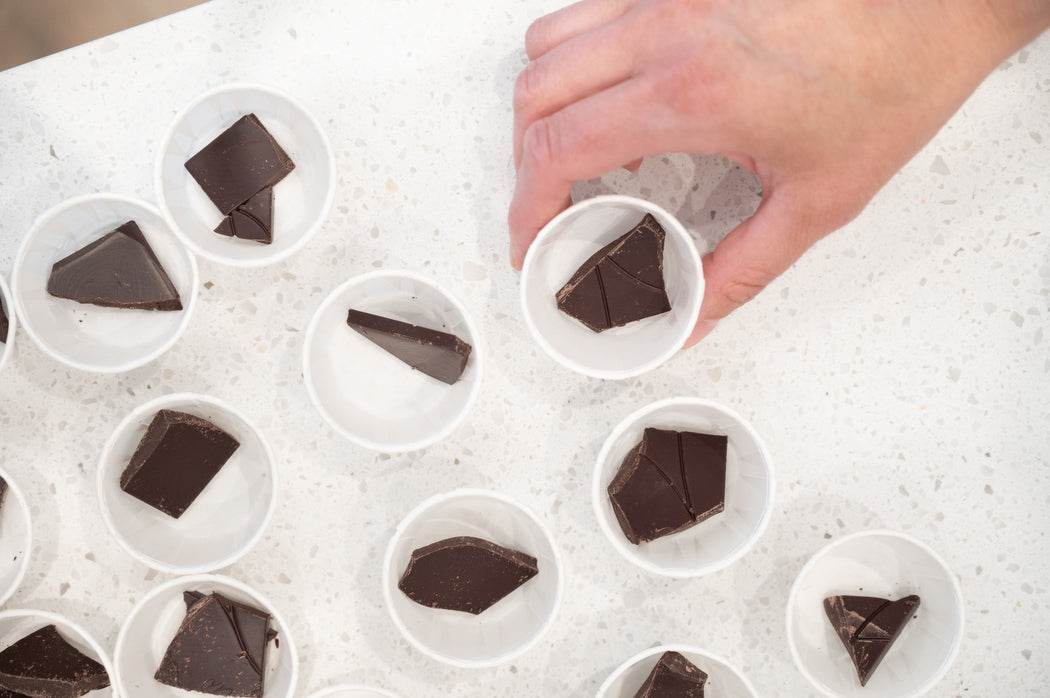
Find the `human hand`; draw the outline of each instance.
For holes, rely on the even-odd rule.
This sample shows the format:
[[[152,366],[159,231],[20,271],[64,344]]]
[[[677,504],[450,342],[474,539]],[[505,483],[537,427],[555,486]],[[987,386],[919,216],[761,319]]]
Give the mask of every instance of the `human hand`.
[[[722,153],[758,175],[764,196],[756,213],[737,227],[703,260],[706,288],[698,323],[686,346],[691,346],[712,330],[716,321],[751,299],[788,268],[816,241],[855,218],[883,185],[938,131],[990,70],[1050,24],[1050,0],[866,0],[796,0],[788,3],[745,0],[585,0],[535,21],[525,36],[528,63],[514,86],[514,151],[517,179],[509,214],[511,264],[520,269],[527,249],[542,226],[567,205],[572,184],[638,162],[644,156],[671,152]]]

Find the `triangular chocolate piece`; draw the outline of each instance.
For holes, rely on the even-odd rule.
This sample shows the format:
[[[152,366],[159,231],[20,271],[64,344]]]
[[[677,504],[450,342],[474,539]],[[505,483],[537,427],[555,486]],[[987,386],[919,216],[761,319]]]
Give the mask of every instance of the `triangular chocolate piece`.
[[[231,237],[268,244],[272,243],[273,209],[273,187],[267,187],[257,193],[244,203],[240,205],[220,222],[213,232],[227,237]]]
[[[599,332],[670,311],[671,307],[665,288],[663,277],[663,252],[665,232],[653,215],[647,213],[642,221],[624,235],[600,249],[583,263],[556,295],[557,307],[595,332]]]
[[[480,614],[539,573],[536,558],[523,552],[502,546],[480,538],[466,536],[445,539],[415,550],[398,584],[400,590],[417,603],[431,607]]]
[[[704,698],[704,688],[708,675],[678,652],[668,651],[663,654],[638,691],[634,694],[634,698]]]
[[[259,698],[263,695],[267,645],[269,638],[270,615],[265,611],[233,601],[217,593],[203,596],[189,605],[195,592],[183,596],[189,607],[186,616],[168,647],[154,678],[160,683],[182,689],[215,695]]]
[[[410,366],[450,385],[458,381],[465,370],[472,346],[455,335],[356,310],[349,309],[347,323],[354,330]]]
[[[832,596],[824,599],[824,610],[833,628],[847,650],[857,671],[861,686],[865,685],[920,604],[920,598],[916,595],[911,595],[895,601],[877,597],[859,596]]]
[[[54,264],[49,279],[47,289],[52,296],[105,307],[131,309],[177,311],[183,308],[178,292],[137,224],[133,220],[128,222]]]
[[[82,653],[66,641],[52,623],[23,638],[0,653],[0,688],[14,695],[37,696],[47,696],[51,698],[75,698],[110,685],[110,680],[103,665]]]

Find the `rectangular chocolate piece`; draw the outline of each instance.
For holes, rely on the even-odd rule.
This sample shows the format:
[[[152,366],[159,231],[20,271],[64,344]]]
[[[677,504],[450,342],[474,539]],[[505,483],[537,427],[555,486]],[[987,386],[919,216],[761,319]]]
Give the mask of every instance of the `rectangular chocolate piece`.
[[[676,651],[667,651],[661,657],[640,688],[635,694],[633,698],[704,698],[704,688],[709,675]]]
[[[66,641],[53,624],[39,629],[0,652],[0,691],[7,691],[9,695],[20,696],[56,698],[75,698],[110,685],[110,680],[103,665],[82,653]]]
[[[350,308],[348,312],[347,324],[357,332],[414,368],[450,385],[458,381],[465,370],[472,346],[454,335]]]

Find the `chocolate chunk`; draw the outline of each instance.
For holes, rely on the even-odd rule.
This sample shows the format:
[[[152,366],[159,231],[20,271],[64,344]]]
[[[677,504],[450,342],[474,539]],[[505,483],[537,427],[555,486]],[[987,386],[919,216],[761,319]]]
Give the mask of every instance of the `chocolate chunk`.
[[[183,308],[178,292],[137,224],[133,220],[128,222],[54,264],[49,279],[47,289],[52,296],[105,307],[148,310],[177,311]]]
[[[267,187],[257,193],[244,203],[240,205],[220,222],[219,226],[214,230],[217,234],[268,244],[272,244],[273,206],[273,187]]]
[[[920,598],[916,595],[911,595],[895,601],[877,597],[859,596],[832,596],[824,599],[824,610],[833,628],[847,650],[855,666],[862,687],[865,685],[920,604]]]
[[[626,537],[634,544],[653,540],[688,528],[724,510],[727,436],[646,428],[641,442],[628,453],[607,489],[617,519]]]
[[[2,507],[6,497],[9,488],[8,484],[4,478],[0,477],[0,507]]]
[[[224,216],[228,215],[236,208],[264,189],[275,185],[294,169],[294,163],[254,114],[248,114],[237,121],[187,161],[185,167]]]
[[[528,554],[475,537],[451,537],[414,550],[398,585],[399,589],[415,602],[425,606],[479,614],[538,574],[537,559]]]
[[[583,263],[556,295],[557,307],[595,332],[599,332],[670,311],[671,307],[665,288],[663,276],[663,252],[665,232],[652,214],[646,214],[642,221],[627,233],[600,249]]]
[[[110,680],[103,665],[82,653],[66,641],[52,623],[23,638],[0,653],[0,689],[7,691],[9,695],[51,698],[75,698],[110,685]]]
[[[186,616],[168,647],[154,677],[158,682],[173,687],[215,695],[261,698],[264,690],[267,644],[275,636],[270,629],[271,616],[263,610],[233,601],[218,593],[204,595],[198,592],[184,592],[184,599],[187,604]]]
[[[9,331],[9,319],[5,311],[2,299],[0,299],[0,343],[6,343]],[[1,695],[0,698],[4,698]]]
[[[156,414],[139,443],[129,463],[121,475],[120,486],[124,491],[176,519],[182,515],[237,449],[239,445],[236,439],[210,422],[190,414],[171,410],[161,410]]]
[[[472,347],[455,335],[356,310],[350,309],[348,313],[347,324],[353,329],[415,369],[451,385],[458,381],[465,370]]]
[[[639,690],[635,693],[634,698],[704,698],[704,687],[709,675],[674,650],[663,654]]]

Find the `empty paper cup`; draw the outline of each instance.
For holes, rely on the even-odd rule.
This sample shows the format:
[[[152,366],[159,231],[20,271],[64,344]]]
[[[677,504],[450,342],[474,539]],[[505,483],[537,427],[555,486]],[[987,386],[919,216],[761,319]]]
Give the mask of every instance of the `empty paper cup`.
[[[958,652],[963,635],[964,607],[959,582],[947,564],[929,547],[908,535],[892,531],[868,531],[847,536],[826,545],[807,562],[794,582],[788,599],[786,618],[788,642],[794,662],[800,671],[822,694],[835,698],[912,698],[924,694],[945,675]],[[862,689],[849,654],[825,614],[823,600],[829,596],[848,595],[873,596],[896,600],[912,594],[920,596],[920,606]]]
[[[306,245],[323,223],[333,202],[336,185],[335,158],[328,140],[320,124],[299,101],[273,88],[257,85],[233,84],[220,87],[197,98],[176,117],[161,144],[155,174],[155,182],[161,208],[174,225],[176,233],[197,253],[210,260],[234,266],[260,266],[285,259]],[[224,217],[185,167],[185,163],[241,117],[253,112],[295,164],[294,169],[274,186],[272,244],[265,244],[222,236],[213,232]]]
[[[0,605],[6,603],[18,588],[24,578],[32,549],[32,533],[29,509],[20,487],[5,470],[0,469],[0,477],[7,484],[7,489],[0,505]]]
[[[4,650],[23,638],[48,625],[54,625],[62,638],[72,646],[89,658],[103,665],[110,680],[111,686],[84,694],[83,698],[117,698],[116,680],[113,666],[108,655],[101,645],[80,625],[60,615],[44,611],[19,609],[0,612],[0,651]]]
[[[667,645],[647,649],[633,656],[618,667],[603,683],[596,694],[596,698],[633,698],[664,653],[668,651],[675,651],[709,675],[704,694],[709,698],[757,698],[757,694],[749,681],[735,668],[725,660],[702,649],[684,645]]]
[[[241,412],[216,398],[185,393],[159,397],[137,408],[120,423],[104,446],[97,474],[97,484],[102,514],[107,526],[120,545],[134,557],[154,569],[175,574],[185,574],[219,569],[230,565],[247,552],[260,538],[274,511],[277,497],[277,477],[275,460],[266,439]],[[182,516],[176,519],[122,490],[120,484],[121,476],[153,418],[162,409],[185,412],[209,421],[235,438],[240,445]]]
[[[122,626],[118,636],[114,655],[117,683],[122,696],[129,698],[185,698],[190,693],[155,681],[154,675],[159,667],[166,651],[186,616],[185,590],[205,594],[219,593],[233,601],[257,608],[270,614],[272,618],[270,627],[277,632],[276,640],[268,643],[266,651],[263,698],[290,698],[294,695],[299,673],[297,649],[287,624],[265,596],[248,586],[232,578],[215,575],[197,575],[177,578],[161,585],[150,592],[136,604]]]
[[[377,451],[398,452],[421,449],[447,436],[465,418],[480,390],[483,360],[480,334],[461,303],[432,280],[407,271],[377,271],[353,278],[336,288],[320,305],[308,327],[304,343],[304,380],[310,398],[324,419],[338,432],[358,444]],[[472,346],[465,372],[452,386],[414,369],[346,325],[349,308],[452,334]]]
[[[383,564],[382,583],[386,606],[396,626],[407,639],[427,656],[454,666],[469,668],[494,666],[518,656],[535,644],[553,623],[562,595],[562,571],[559,553],[551,535],[533,512],[504,495],[486,490],[462,489],[427,499],[406,516],[398,526],[387,548]],[[427,607],[414,602],[397,587],[414,550],[448,537],[473,536],[526,553],[537,559],[538,574],[478,615],[457,611]]]
[[[704,278],[699,256],[690,236],[679,221],[654,203],[625,196],[600,196],[574,205],[556,217],[541,230],[529,250],[524,263],[521,281],[521,300],[527,325],[538,344],[556,361],[576,372],[597,378],[622,379],[640,375],[657,367],[681,349],[696,323],[704,291]],[[638,224],[647,213],[654,215],[666,233],[663,258],[663,279],[671,307],[669,312],[596,333],[557,308],[556,294],[591,255]]]
[[[12,294],[2,274],[0,274],[0,299],[5,315],[8,319],[8,328],[6,336],[0,336],[0,374],[14,355],[17,324],[17,317],[14,306]]]
[[[757,433],[741,416],[724,406],[711,401],[695,398],[673,398],[654,403],[633,413],[616,426],[604,443],[597,459],[592,485],[592,504],[602,531],[618,552],[632,562],[651,572],[672,577],[695,577],[722,569],[741,557],[751,548],[764,531],[770,517],[775,487],[771,460]],[[641,440],[646,427],[724,435],[728,436],[724,511],[680,532],[635,545],[627,539],[616,518],[607,489],[627,455]]]
[[[378,688],[361,685],[352,685],[346,684],[323,689],[311,695],[310,698],[398,698],[395,694]]]
[[[194,258],[173,233],[168,223],[156,208],[146,202],[111,194],[94,194],[67,200],[38,217],[22,243],[16,258],[12,278],[12,288],[17,316],[29,336],[48,354],[67,365],[81,370],[110,373],[127,371],[145,364],[161,355],[175,343],[187,326],[196,304],[199,273]],[[130,220],[135,220],[179,294],[183,307],[182,311],[152,311],[102,307],[51,296],[46,289],[54,264]]]

